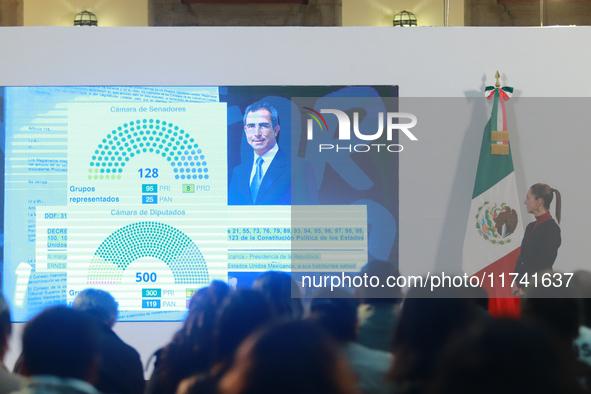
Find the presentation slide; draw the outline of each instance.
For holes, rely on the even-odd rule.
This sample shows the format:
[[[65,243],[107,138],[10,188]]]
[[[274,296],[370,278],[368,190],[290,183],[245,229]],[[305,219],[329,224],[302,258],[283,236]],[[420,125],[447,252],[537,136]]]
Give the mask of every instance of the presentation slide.
[[[3,290],[10,303],[14,321],[25,321],[48,305],[71,304],[78,293],[87,288],[99,288],[110,292],[118,302],[121,321],[182,321],[193,293],[213,280],[227,281],[232,287],[249,287],[262,272],[273,270],[290,272],[296,280],[302,275],[320,275],[325,271],[355,273],[371,258],[398,262],[398,154],[397,136],[382,131],[384,114],[396,112],[398,91],[396,86],[270,86],[200,87],[80,86],[76,87],[0,87],[0,126],[3,161]],[[361,126],[379,130],[372,142],[351,131]],[[348,131],[340,114],[351,120]]]

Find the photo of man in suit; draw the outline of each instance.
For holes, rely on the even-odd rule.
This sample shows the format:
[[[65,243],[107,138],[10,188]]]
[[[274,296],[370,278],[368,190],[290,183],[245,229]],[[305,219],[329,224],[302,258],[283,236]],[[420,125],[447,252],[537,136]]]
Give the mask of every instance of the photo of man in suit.
[[[234,168],[228,191],[228,205],[309,205],[318,204],[318,198],[315,177],[310,163],[302,158],[291,159],[289,154],[281,149],[278,144],[280,128],[278,113],[276,109],[266,102],[257,102],[246,108],[243,120],[246,139],[253,150],[253,157]]]

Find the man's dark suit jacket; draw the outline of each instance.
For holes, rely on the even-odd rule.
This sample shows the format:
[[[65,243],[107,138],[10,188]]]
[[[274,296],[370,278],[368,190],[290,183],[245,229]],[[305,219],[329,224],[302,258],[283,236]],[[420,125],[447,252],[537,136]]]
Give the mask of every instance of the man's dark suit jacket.
[[[264,176],[255,202],[252,201],[250,190],[250,178],[252,170],[253,162],[242,163],[234,168],[228,191],[228,205],[313,205],[318,204],[318,198],[314,173],[310,162],[301,158],[290,159],[289,155],[279,149]]]

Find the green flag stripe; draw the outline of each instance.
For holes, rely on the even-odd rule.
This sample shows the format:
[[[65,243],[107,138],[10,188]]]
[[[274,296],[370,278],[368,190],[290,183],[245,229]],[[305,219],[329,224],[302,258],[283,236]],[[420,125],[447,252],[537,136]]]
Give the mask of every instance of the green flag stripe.
[[[509,146],[509,155],[491,155],[491,132],[493,124],[496,131],[496,107],[498,104],[498,99],[495,97],[492,115],[484,130],[484,132],[477,171],[472,199],[485,192],[514,171],[510,143]]]

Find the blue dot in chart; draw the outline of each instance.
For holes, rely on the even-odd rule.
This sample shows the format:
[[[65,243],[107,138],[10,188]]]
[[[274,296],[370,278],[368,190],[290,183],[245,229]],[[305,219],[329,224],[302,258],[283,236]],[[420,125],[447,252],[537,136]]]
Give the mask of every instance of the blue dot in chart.
[[[188,166],[190,164],[188,162],[184,162],[184,166]]]
[[[205,175],[204,178],[207,179],[210,177],[207,175]]]
[[[173,162],[172,161],[171,166],[175,166],[175,163]]]
[[[203,179],[203,175],[199,175],[199,179]]]
[[[207,167],[206,169],[205,167],[204,172],[207,173],[208,171]]]
[[[192,160],[192,156],[187,156],[187,160],[190,160],[188,161]]]
[[[201,166],[201,163],[200,162],[196,162],[196,163],[197,166]]]
[[[193,156],[195,154],[195,150],[192,150],[191,153]]]
[[[193,175],[193,179],[197,179],[197,175]]]
[[[175,173],[178,173],[178,169],[176,167],[174,170]]]
[[[184,171],[184,169],[182,168],[180,168],[180,172],[183,173]]]
[[[190,162],[190,166],[194,166],[196,164],[194,162]]]
[[[186,149],[184,153],[186,154],[184,155],[187,155],[189,154],[189,151],[187,150]]]
[[[195,170],[197,169],[193,168],[192,167],[191,172],[195,173],[197,171]]]
[[[175,175],[175,179],[179,179],[179,175]]]
[[[200,154],[202,153],[202,150],[200,149],[198,149],[197,153]]]
[[[180,162],[177,163],[178,166],[182,166],[182,163]]]
[[[204,166],[208,165],[207,164],[205,161],[201,164]]]
[[[185,175],[181,175],[181,179],[185,179]]]
[[[181,160],[183,161],[186,160],[185,156],[181,156]]]
[[[200,169],[199,167],[198,172],[201,173],[202,171],[201,167]]]
[[[200,158],[202,160],[204,160],[204,155],[201,155]]]

